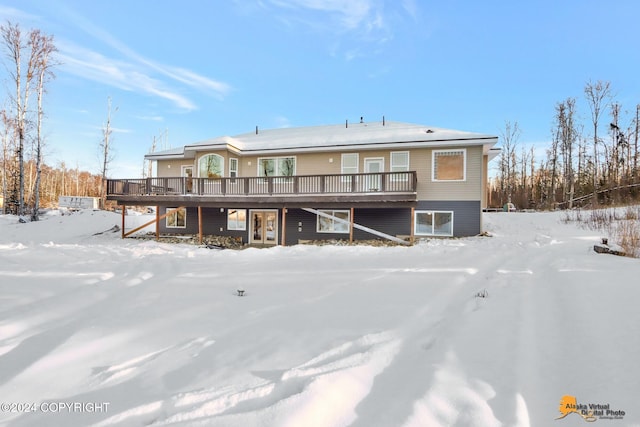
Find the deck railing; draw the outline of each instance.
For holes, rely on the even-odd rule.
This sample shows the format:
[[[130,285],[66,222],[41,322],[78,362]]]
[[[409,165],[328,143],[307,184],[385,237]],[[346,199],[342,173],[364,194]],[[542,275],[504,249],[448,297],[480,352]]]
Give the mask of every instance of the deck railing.
[[[189,194],[203,196],[238,196],[324,194],[343,194],[379,192],[386,193],[411,193],[416,191],[417,179],[415,171],[393,172],[346,174],[255,177],[230,177],[208,178],[170,177],[133,179],[107,179],[107,195],[124,195],[128,196],[137,195],[185,195]]]

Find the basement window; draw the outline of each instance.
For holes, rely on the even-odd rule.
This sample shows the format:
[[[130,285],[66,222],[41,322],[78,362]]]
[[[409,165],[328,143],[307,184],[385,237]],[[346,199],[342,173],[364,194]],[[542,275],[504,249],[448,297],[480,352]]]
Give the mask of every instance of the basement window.
[[[424,236],[453,236],[453,212],[449,211],[415,211],[415,235]]]
[[[227,215],[227,230],[246,230],[246,209],[227,209],[228,214]]]
[[[329,218],[321,215],[317,215],[317,233],[341,233],[345,234],[349,232],[350,214],[350,210],[320,210],[318,211],[336,218]],[[338,221],[340,220],[343,220],[347,222]]]
[[[165,213],[170,212],[166,218],[166,228],[186,228],[186,208],[180,208],[176,210],[176,208],[166,208]]]

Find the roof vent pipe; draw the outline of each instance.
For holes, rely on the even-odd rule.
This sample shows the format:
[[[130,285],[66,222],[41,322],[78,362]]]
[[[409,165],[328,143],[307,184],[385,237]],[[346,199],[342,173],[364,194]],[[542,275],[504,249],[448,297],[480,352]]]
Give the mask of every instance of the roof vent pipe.
[[[345,120],[345,128],[348,128],[348,120]]]
[[[360,119],[360,123],[364,123],[363,117],[361,115]]]
[[[385,116],[383,115],[382,121],[382,125],[385,126]]]
[[[256,124],[256,129],[255,132],[257,136],[258,134],[258,127]]]

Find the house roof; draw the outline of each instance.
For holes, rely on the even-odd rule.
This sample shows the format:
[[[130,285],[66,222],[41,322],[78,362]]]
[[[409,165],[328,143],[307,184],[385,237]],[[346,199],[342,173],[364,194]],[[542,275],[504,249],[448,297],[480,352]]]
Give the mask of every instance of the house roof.
[[[232,136],[222,136],[173,149],[147,154],[146,158],[151,160],[181,158],[194,158],[196,152],[220,150],[229,150],[241,155],[274,154],[292,152],[315,152],[394,148],[430,147],[464,145],[483,145],[485,154],[496,151],[492,148],[497,142],[497,136],[440,128],[416,124],[386,121],[378,122],[287,128],[261,130]]]

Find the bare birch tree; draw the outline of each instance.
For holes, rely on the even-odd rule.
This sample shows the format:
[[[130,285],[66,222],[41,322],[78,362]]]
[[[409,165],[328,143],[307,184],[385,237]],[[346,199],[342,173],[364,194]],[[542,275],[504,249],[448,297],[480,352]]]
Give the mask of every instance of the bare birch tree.
[[[16,154],[18,165],[18,203],[17,214],[21,216],[25,214],[25,146],[28,141],[31,123],[29,115],[29,102],[32,90],[32,84],[37,83],[36,79],[40,78],[39,68],[45,67],[51,53],[55,50],[51,37],[43,35],[39,30],[32,30],[25,36],[18,24],[8,23],[0,26],[0,36],[6,55],[9,60],[8,69],[11,83],[16,86],[14,94],[9,94],[12,105],[15,129],[17,136]],[[41,86],[44,91],[44,79]],[[22,67],[26,65],[26,69]]]
[[[584,91],[591,113],[591,119],[593,127],[593,193],[594,197],[593,204],[597,203],[598,175],[599,168],[598,163],[599,154],[598,149],[598,144],[600,140],[598,136],[599,121],[601,116],[602,110],[611,98],[611,91],[610,82],[599,80],[595,82],[589,81],[585,86]]]
[[[106,199],[106,181],[109,167],[114,157],[111,146],[111,136],[112,132],[111,123],[111,118],[112,110],[111,99],[109,96],[108,101],[107,121],[102,130],[103,137],[99,145],[101,160],[101,176],[100,199],[101,209],[105,209]],[[115,111],[117,111],[117,106]]]
[[[43,96],[45,92],[45,83],[51,78],[55,77],[52,71],[52,67],[55,66],[55,60],[51,57],[57,50],[53,42],[53,37],[40,34],[39,30],[31,33],[31,39],[32,50],[36,51],[37,63],[36,69],[37,73],[37,121],[36,119],[37,128],[35,158],[36,176],[33,194],[34,200],[31,219],[36,222],[39,218],[38,214],[40,205],[40,190],[41,172],[43,157],[43,147],[44,143],[42,133],[42,125],[44,113],[43,106]]]
[[[506,196],[507,202],[512,202],[513,191],[516,184],[516,149],[519,137],[521,132],[517,121],[513,123],[506,121],[504,130],[501,134],[502,140],[502,148],[500,160],[500,189],[502,197]]]

